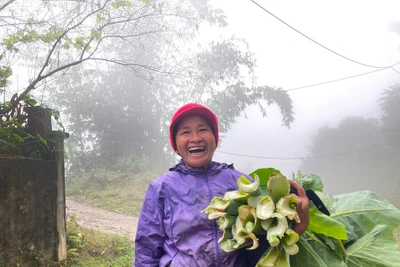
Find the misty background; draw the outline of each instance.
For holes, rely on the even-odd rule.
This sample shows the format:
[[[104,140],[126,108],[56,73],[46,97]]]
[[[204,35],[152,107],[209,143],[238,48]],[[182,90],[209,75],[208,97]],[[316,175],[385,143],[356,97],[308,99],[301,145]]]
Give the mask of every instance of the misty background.
[[[274,1],[194,1],[172,1],[160,12],[157,6],[152,14],[144,1],[132,2],[151,19],[143,22],[138,19],[128,25],[112,28],[119,34],[134,37],[134,41],[110,42],[97,56],[113,60],[86,61],[39,84],[32,93],[39,101],[61,112],[61,121],[70,136],[67,142],[67,182],[72,182],[89,173],[102,168],[135,173],[149,170],[154,171],[146,182],[155,178],[178,160],[169,148],[168,127],[169,121],[176,108],[187,101],[196,101],[206,104],[216,112],[220,119],[222,140],[214,156],[214,160],[234,164],[236,169],[249,173],[258,168],[274,167],[290,178],[297,171],[317,174],[322,178],[325,192],[335,194],[368,189],[399,206],[400,172],[400,99],[399,95],[400,55],[400,3],[396,1],[337,1],[333,3]],[[30,46],[21,56],[8,59],[14,64],[9,86],[2,91],[2,99],[7,100],[15,93],[20,93],[35,78],[46,50],[39,46]],[[69,62],[74,55],[64,55],[61,51],[52,63]],[[38,8],[23,1],[26,12],[41,12]],[[177,12],[182,16],[159,18],[160,13]],[[60,1],[66,10],[73,7],[68,1]],[[44,1],[50,10],[57,10],[50,1]],[[74,43],[76,50],[83,48]],[[85,33],[86,28],[75,35]],[[64,24],[54,17],[55,22]]]
[[[238,121],[226,135],[215,155],[216,160],[235,163],[236,168],[248,172],[260,167],[273,167],[279,169],[289,177],[299,170],[304,173],[320,174],[327,192],[337,194],[358,190],[369,189],[384,197],[398,200],[400,170],[396,166],[399,158],[385,159],[393,163],[383,164],[387,147],[394,148],[399,153],[399,140],[376,140],[376,134],[366,133],[367,129],[363,123],[372,120],[376,127],[375,131],[379,132],[378,126],[382,111],[378,101],[386,89],[397,84],[400,77],[399,68],[383,70],[358,64],[337,55],[313,42],[291,28],[285,22],[308,37],[342,55],[362,63],[380,66],[390,66],[400,61],[400,39],[398,25],[400,4],[394,0],[384,4],[371,1],[337,1],[333,3],[322,3],[318,1],[309,1],[302,3],[267,1],[242,1],[228,4],[223,1],[219,4],[227,14],[229,34],[233,33],[246,39],[256,56],[258,67],[256,73],[258,79],[270,85],[288,90],[294,106],[295,120],[289,129],[281,126],[279,110],[275,107],[268,108],[268,117],[263,117],[255,106],[248,108]],[[325,135],[324,144],[313,150],[313,138],[321,137],[323,129],[332,131]],[[354,117],[354,123],[348,122],[350,129],[337,130],[348,117]],[[332,82],[328,82],[348,77],[352,78]],[[369,74],[356,77],[351,76],[365,73]],[[257,3],[266,8],[267,12],[258,6]],[[366,142],[359,139],[372,139]]]

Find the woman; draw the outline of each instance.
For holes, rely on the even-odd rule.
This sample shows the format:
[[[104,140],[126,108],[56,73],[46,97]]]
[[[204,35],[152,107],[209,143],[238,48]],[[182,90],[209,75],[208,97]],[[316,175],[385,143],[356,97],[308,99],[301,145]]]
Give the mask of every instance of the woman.
[[[189,103],[179,108],[172,118],[170,126],[170,142],[173,149],[181,158],[180,162],[167,173],[151,182],[145,196],[139,220],[135,243],[135,267],[163,266],[212,267],[250,266],[243,257],[239,256],[239,251],[225,252],[219,248],[218,240],[222,234],[215,221],[208,220],[207,215],[201,212],[215,195],[223,196],[228,190],[237,190],[236,178],[244,174],[235,170],[233,166],[212,161],[213,155],[219,142],[218,121],[217,116],[209,109],[201,104]],[[308,210],[308,200],[302,187],[291,181],[299,193],[297,209],[302,222],[294,226],[294,230],[301,235],[307,227],[309,217]]]

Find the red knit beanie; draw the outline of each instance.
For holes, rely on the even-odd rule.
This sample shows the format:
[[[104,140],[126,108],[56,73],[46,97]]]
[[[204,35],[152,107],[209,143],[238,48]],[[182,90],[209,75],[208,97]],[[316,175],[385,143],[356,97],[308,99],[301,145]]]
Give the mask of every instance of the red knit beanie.
[[[214,134],[216,143],[216,147],[217,147],[219,139],[218,124],[218,120],[216,115],[208,108],[200,104],[194,103],[188,103],[177,110],[173,116],[171,122],[169,130],[170,132],[170,144],[174,151],[177,151],[175,139],[176,127],[180,120],[187,116],[192,115],[199,115],[203,117],[207,120],[211,127]]]

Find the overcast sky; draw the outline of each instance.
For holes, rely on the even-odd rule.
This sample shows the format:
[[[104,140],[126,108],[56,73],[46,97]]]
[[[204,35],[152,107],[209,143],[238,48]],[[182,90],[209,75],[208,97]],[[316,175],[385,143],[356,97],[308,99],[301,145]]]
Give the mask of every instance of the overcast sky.
[[[390,66],[400,61],[400,23],[396,32],[390,28],[393,22],[400,22],[400,0],[371,1],[361,0],[343,1],[305,1],[261,0],[257,1],[265,10],[250,0],[211,0],[212,6],[224,9],[229,26],[220,31],[203,27],[200,41],[204,43],[214,40],[220,40],[220,36],[229,37],[233,35],[246,39],[257,60],[258,67],[256,73],[258,84],[279,87],[288,90],[294,104],[295,120],[290,129],[281,126],[282,118],[276,106],[268,108],[268,117],[263,118],[257,107],[250,107],[246,112],[248,118],[241,117],[220,144],[214,159],[223,162],[234,163],[236,168],[247,173],[261,167],[273,167],[279,169],[288,176],[297,171],[301,162],[298,158],[307,156],[307,147],[310,143],[310,137],[323,125],[336,126],[339,121],[347,116],[380,117],[377,101],[383,91],[390,86],[400,82],[400,64],[394,67],[398,72],[393,70],[364,66],[368,65],[380,67]],[[298,89],[297,88],[326,82],[374,71],[374,73],[340,81]],[[21,87],[22,82],[14,81],[13,85]],[[345,59],[339,55],[352,59],[358,63]],[[325,49],[309,39],[322,44]],[[295,28],[298,32],[288,26]]]
[[[379,117],[379,107],[376,102],[383,90],[400,81],[400,74],[391,69],[387,69],[358,77],[332,83],[290,91],[290,95],[293,101],[295,114],[295,121],[290,130],[281,126],[281,115],[276,107],[269,108],[269,117],[263,118],[256,107],[247,109],[248,119],[241,118],[228,134],[219,147],[215,155],[216,161],[233,162],[237,169],[248,172],[261,167],[276,167],[288,175],[297,171],[301,160],[287,160],[259,159],[225,154],[224,152],[260,157],[276,157],[289,158],[306,156],[310,136],[322,125],[334,126],[342,119],[347,116]],[[257,75],[259,84],[280,87],[286,90],[320,83],[378,70],[379,68],[369,67],[349,61],[312,42],[249,0],[234,1],[222,0],[214,0],[213,5],[222,8],[227,16],[229,27],[222,32],[211,32],[203,33],[203,38],[207,40],[216,38],[220,35],[228,36],[234,34],[247,40],[258,61]],[[363,64],[381,67],[390,66],[400,61],[400,36],[389,28],[392,23],[400,20],[400,1],[300,1],[274,1],[258,0],[259,4],[271,13],[308,37],[339,54]],[[400,72],[400,64],[394,68]]]

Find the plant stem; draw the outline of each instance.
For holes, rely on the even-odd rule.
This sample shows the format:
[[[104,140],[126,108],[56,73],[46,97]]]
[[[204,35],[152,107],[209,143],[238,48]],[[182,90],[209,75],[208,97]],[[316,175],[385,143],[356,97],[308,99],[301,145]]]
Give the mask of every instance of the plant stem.
[[[344,259],[345,264],[347,264],[348,255],[344,246],[341,240],[338,240],[339,246],[341,249],[343,253]]]

